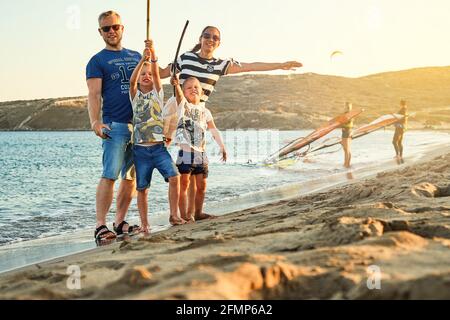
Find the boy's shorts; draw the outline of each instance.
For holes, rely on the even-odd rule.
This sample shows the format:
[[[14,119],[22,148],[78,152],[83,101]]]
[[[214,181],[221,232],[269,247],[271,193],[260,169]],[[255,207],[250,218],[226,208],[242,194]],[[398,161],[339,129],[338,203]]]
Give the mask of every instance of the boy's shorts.
[[[133,148],[133,152],[134,164],[136,169],[137,183],[137,190],[141,191],[150,188],[153,170],[156,168],[168,183],[168,179],[179,175],[178,171],[167,149],[163,143],[154,145],[146,146],[135,145]]]
[[[205,152],[188,152],[183,150],[179,150],[178,155],[177,162],[177,167],[180,174],[187,174],[196,175],[203,174],[205,179],[206,177],[207,179],[209,170],[208,167],[208,159]]]
[[[114,122],[106,123],[111,130],[105,130],[106,134],[110,137],[102,140],[103,157],[102,160],[103,167],[102,178],[113,180],[117,180],[120,173],[122,178],[122,179],[133,180],[135,176],[132,157],[131,132],[132,128],[131,124]]]

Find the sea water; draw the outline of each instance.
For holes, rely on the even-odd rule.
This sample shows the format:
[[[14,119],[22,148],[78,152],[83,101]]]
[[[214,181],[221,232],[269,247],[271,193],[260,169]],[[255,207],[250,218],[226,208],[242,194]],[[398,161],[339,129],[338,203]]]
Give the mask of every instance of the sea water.
[[[101,141],[91,132],[0,132],[0,245],[63,234],[70,234],[80,230],[95,229],[95,199],[96,187],[102,172],[101,163],[102,156]],[[210,163],[206,200],[206,209],[216,207],[225,207],[237,199],[259,192],[292,183],[300,183],[346,170],[342,167],[343,153],[338,147],[326,149],[319,153],[310,155],[286,169],[269,168],[259,164],[262,160],[288,142],[311,132],[310,130],[290,131],[245,130],[222,132],[228,151],[228,163],[221,163],[219,149],[208,135],[208,152]],[[393,158],[394,152],[391,142],[394,131],[380,130],[352,142],[352,165],[355,169],[373,165],[379,162]],[[435,145],[450,143],[450,134],[444,132],[426,131],[407,131],[404,140],[405,156],[424,153]],[[149,217],[151,225],[156,221],[161,225],[168,223],[167,185],[155,169],[149,195]],[[135,198],[133,199],[127,220],[137,221],[139,217]],[[115,211],[115,202],[107,219],[112,222]],[[168,148],[175,160],[177,150],[176,146]],[[338,137],[341,131],[337,130],[326,137]]]

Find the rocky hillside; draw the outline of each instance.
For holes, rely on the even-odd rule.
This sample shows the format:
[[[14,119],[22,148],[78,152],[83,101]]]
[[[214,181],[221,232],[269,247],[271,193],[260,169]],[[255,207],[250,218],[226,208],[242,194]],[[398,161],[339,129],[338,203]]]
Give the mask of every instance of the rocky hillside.
[[[399,102],[402,98],[407,100],[411,112],[416,112],[416,117],[411,122],[411,128],[450,129],[450,67],[431,67],[376,74],[358,78],[337,77],[310,73],[284,76],[262,75],[249,75],[225,77],[220,80],[209,102],[209,106],[215,117],[218,127],[222,129],[237,128],[305,129],[316,127],[321,123],[342,112],[345,101],[351,101],[355,107],[365,109],[364,113],[358,118],[357,123],[367,123],[382,114],[396,112],[399,107]],[[65,98],[4,102],[0,103],[0,130],[89,130],[86,97]],[[171,95],[172,90],[170,86],[165,86],[166,98]]]

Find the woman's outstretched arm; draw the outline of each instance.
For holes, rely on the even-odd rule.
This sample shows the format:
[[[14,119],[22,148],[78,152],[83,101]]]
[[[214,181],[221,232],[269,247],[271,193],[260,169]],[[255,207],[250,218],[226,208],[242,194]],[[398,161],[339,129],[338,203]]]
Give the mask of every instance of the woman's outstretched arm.
[[[295,69],[303,66],[302,63],[295,61],[286,61],[288,62],[276,63],[266,63],[262,62],[244,63],[237,64],[233,62],[228,69],[226,74],[233,74],[245,72],[260,71],[284,70],[295,70]]]

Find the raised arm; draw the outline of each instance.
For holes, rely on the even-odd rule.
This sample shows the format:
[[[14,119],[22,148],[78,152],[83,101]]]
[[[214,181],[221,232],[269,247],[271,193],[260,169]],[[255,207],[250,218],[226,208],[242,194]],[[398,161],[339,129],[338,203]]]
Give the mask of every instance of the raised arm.
[[[101,104],[102,78],[91,78],[87,80],[88,92],[88,110],[91,127],[95,134],[101,138],[106,138],[101,130],[104,128],[111,129],[107,125],[103,124],[100,119]]]
[[[226,162],[227,160],[227,152],[222,138],[220,132],[217,128],[214,122],[214,120],[211,120],[207,122],[208,128],[210,131],[214,139],[220,148],[222,155],[222,161]]]
[[[130,96],[133,100],[137,92],[139,75],[140,75],[144,62],[149,60],[150,58],[150,50],[146,47],[143,54],[141,59],[138,64],[133,71],[133,72],[130,79]]]
[[[179,105],[182,101],[184,97],[184,95],[180,85],[178,75],[173,75],[171,78],[171,83],[175,88],[175,94],[177,102],[177,105]]]
[[[227,71],[227,74],[233,74],[245,72],[260,71],[284,70],[295,70],[295,69],[303,66],[302,63],[295,61],[289,61],[281,63],[266,63],[262,62],[244,63],[239,64],[233,63],[230,66]]]
[[[150,51],[150,55],[151,69],[153,84],[157,92],[159,93],[162,88],[160,75],[159,72],[158,59],[156,55],[153,43],[153,40],[146,40],[146,48],[148,47]]]

